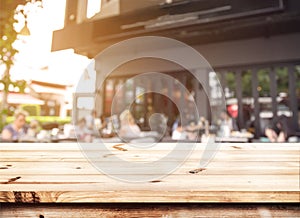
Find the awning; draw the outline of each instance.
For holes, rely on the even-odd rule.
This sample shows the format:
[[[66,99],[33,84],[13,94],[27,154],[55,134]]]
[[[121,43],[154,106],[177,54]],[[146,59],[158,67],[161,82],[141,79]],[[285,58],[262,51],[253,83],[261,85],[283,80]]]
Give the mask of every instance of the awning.
[[[28,94],[16,93],[9,93],[8,96],[8,104],[29,104],[44,105],[45,102],[42,100],[36,98]],[[1,97],[2,96],[2,92],[0,92]],[[2,102],[2,97],[1,100]]]
[[[48,83],[37,81],[31,81],[30,85],[29,85],[32,90],[37,93],[42,94],[48,93],[58,95],[62,95],[63,97],[66,93],[66,85],[60,85],[56,84]]]

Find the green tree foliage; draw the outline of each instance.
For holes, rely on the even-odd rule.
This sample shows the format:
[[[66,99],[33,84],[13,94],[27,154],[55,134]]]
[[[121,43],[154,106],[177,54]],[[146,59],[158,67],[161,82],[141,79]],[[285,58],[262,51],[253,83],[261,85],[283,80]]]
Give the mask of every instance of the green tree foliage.
[[[259,96],[261,97],[265,97],[270,96],[270,84],[269,69],[262,69],[258,71],[258,81],[259,87],[258,85]]]
[[[29,116],[40,116],[40,113],[41,109],[40,105],[30,104],[23,104],[22,106],[21,104],[21,109],[22,109],[28,112]]]
[[[233,92],[234,95],[231,97],[233,97],[237,96],[235,94],[236,87],[235,78],[235,73],[233,72],[227,72],[225,78],[226,78],[226,82],[227,86],[231,92]]]
[[[13,46],[13,44],[17,38],[17,33],[14,28],[13,24],[17,22],[14,18],[14,14],[15,14],[13,10],[6,10],[3,14],[1,10],[1,14],[0,33],[0,64],[5,64],[7,68],[11,68],[10,67],[13,63],[13,58],[17,51]],[[12,1],[5,0],[1,2],[3,3],[10,2]]]
[[[283,92],[288,93],[289,89],[288,91],[288,69],[287,67],[283,67],[281,68],[277,68],[276,71],[277,83],[278,89],[278,93]]]
[[[7,98],[10,84],[11,85],[19,87],[19,90],[23,92],[26,87],[26,81],[19,81],[13,82],[10,77],[10,70],[14,62],[14,57],[18,51],[13,44],[17,40],[18,34],[14,28],[14,24],[18,22],[15,18],[16,13],[22,13],[25,18],[24,10],[16,11],[17,5],[25,5],[30,3],[33,4],[39,2],[40,4],[42,0],[1,0],[0,5],[0,65],[4,65],[5,69],[0,79],[0,83],[2,83],[4,88],[2,97],[0,111],[2,119],[0,122],[1,124],[5,119],[5,114],[7,114],[8,110]]]
[[[288,71],[288,67],[276,67],[275,69],[276,75],[277,87],[277,91],[278,95],[280,92],[289,93],[289,73],[293,73]],[[262,97],[270,96],[270,79],[269,75],[270,69],[266,68],[264,69],[260,69],[257,74],[258,78],[258,86],[259,96]],[[248,97],[252,96],[252,72],[253,71],[250,70],[242,72],[242,87],[243,97]],[[225,74],[226,85],[230,91],[234,95],[231,97],[236,97],[236,89],[235,72],[229,72]],[[297,90],[297,94],[300,98],[300,66],[296,66],[295,68],[296,84]]]
[[[244,97],[248,97],[252,96],[252,82],[251,84],[252,76],[252,72],[248,70],[248,71],[243,72],[242,75],[242,90],[243,88],[242,92]]]

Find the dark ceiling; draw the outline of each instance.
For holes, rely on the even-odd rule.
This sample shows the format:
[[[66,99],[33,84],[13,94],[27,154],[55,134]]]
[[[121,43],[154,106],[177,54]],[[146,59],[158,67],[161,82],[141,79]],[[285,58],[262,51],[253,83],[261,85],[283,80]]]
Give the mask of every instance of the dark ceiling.
[[[77,25],[70,25],[54,34],[54,43],[53,50],[59,50],[59,47],[68,47],[68,40],[71,38],[62,33],[72,34],[72,37],[81,37],[81,34],[74,34],[82,28],[90,28],[89,39],[86,43],[74,43],[69,46],[74,48],[76,52],[92,57],[108,46],[119,41],[133,37],[139,36],[150,35],[164,36],[177,39],[191,45],[258,37],[268,37],[274,35],[296,32],[300,32],[300,0],[234,0],[187,0],[185,1],[176,1],[171,4],[160,4],[123,13],[117,16],[92,21]],[[56,38],[59,38],[61,46],[55,45]]]

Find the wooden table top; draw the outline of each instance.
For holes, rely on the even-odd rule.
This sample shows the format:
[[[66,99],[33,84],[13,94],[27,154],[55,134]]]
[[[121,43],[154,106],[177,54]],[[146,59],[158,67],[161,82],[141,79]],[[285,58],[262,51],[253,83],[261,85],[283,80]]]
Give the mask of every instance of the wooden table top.
[[[45,202],[49,203],[68,202],[195,202],[300,202],[299,180],[300,164],[300,144],[278,144],[261,143],[221,144],[220,149],[211,162],[197,173],[193,174],[189,172],[198,167],[200,158],[205,148],[205,144],[198,144],[187,161],[171,174],[156,180],[138,183],[133,183],[116,180],[99,172],[86,158],[80,147],[77,143],[48,144],[8,144],[2,143],[0,147],[0,202]],[[122,161],[149,162],[156,160],[176,146],[172,143],[161,143],[152,148],[147,150],[135,148],[125,145],[118,147],[112,143],[104,145],[123,160],[119,162],[114,162],[110,155],[99,155],[98,163],[123,168]],[[89,146],[90,152],[103,154],[103,148],[95,145]],[[180,151],[163,162],[160,166],[178,161],[176,156]],[[190,149],[183,146],[181,150]],[[152,172],[145,170],[145,174]]]

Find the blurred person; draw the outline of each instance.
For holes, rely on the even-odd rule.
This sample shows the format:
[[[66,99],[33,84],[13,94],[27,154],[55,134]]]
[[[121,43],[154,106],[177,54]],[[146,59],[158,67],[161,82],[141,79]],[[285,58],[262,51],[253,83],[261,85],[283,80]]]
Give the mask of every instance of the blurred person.
[[[85,117],[86,125],[88,129],[93,130],[95,129],[95,120],[97,115],[96,110],[92,110],[90,114]]]
[[[179,122],[181,125],[180,120],[180,119],[181,118],[177,117],[172,126],[172,130],[171,128],[173,134],[173,132],[174,132],[179,125]]]
[[[103,129],[107,128],[108,124],[104,115],[102,115],[104,114],[100,115],[99,121],[100,120],[98,128],[98,129],[101,133]]]
[[[198,124],[194,121],[191,121],[188,127],[187,128],[188,139],[191,140],[197,140],[199,135],[200,135],[201,131],[203,128],[202,124],[199,125],[199,121]],[[205,127],[205,122],[204,125]]]
[[[220,119],[219,124],[221,127],[225,127],[224,126],[229,129],[229,132],[236,131],[238,130],[237,124],[235,119],[233,119],[230,115],[228,111],[224,110],[223,110],[220,115]]]
[[[40,126],[38,121],[36,120],[31,120],[29,126],[29,127],[27,131],[27,136],[32,137],[36,137],[40,130]]]
[[[27,133],[26,122],[26,117],[28,114],[26,111],[22,110],[16,110],[14,114],[14,117],[15,119],[13,123],[6,126],[4,128],[2,132],[2,140],[7,141],[17,141]]]
[[[106,138],[113,137],[114,135],[114,134],[111,130],[108,134],[108,130],[107,132],[109,126],[107,120],[107,119],[103,114],[101,115],[100,116],[100,117],[95,119],[95,127],[97,130],[97,134],[100,134],[100,137]]]
[[[137,138],[141,136],[141,131],[138,125],[136,124],[133,116],[129,110],[124,110],[120,115],[120,124],[121,124],[119,132],[119,136],[124,139],[129,138]]]
[[[176,120],[174,124],[172,130],[173,128],[172,135],[172,139],[175,140],[186,140],[188,136],[187,135],[187,134],[184,129],[184,128],[181,123],[180,120]]]
[[[92,134],[91,130],[87,128],[86,122],[85,118],[83,118],[78,121],[76,126],[75,127],[75,133],[78,140],[84,142],[91,142],[92,140]]]
[[[280,115],[282,116],[276,117],[271,121],[271,123],[266,127],[265,132],[265,134],[271,142],[284,142],[288,141],[288,138],[292,136],[300,136],[300,133],[293,129],[292,126],[291,118],[288,117],[284,115]]]
[[[101,126],[98,129],[99,132],[101,137],[106,138],[111,138],[116,136],[117,135],[116,131],[119,127],[119,119],[117,115],[116,116],[115,118],[111,117],[107,118],[103,115],[101,115],[100,118],[101,122]]]

